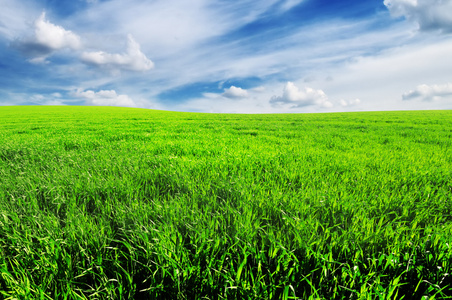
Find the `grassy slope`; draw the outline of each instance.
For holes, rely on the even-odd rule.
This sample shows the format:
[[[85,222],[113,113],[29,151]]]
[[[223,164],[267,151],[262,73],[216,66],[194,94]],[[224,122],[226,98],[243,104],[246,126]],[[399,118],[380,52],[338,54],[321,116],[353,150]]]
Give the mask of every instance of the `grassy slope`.
[[[270,115],[225,115],[163,112],[135,109],[91,107],[0,107],[0,297],[95,298],[192,299],[207,296],[213,298],[258,298],[316,297],[327,298],[392,297],[451,296],[452,250],[452,111]]]

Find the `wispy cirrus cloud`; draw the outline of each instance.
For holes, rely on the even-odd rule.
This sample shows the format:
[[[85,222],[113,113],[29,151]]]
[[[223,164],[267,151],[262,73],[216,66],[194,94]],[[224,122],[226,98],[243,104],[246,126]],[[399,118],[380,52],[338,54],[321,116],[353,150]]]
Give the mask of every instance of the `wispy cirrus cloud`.
[[[105,35],[113,32],[123,34],[132,33],[134,37],[143,42],[142,46],[153,50],[154,56],[158,57],[176,54],[183,52],[187,55],[187,50],[202,45],[207,46],[210,39],[222,36],[240,28],[256,20],[274,6],[279,0],[269,0],[255,1],[251,0],[235,1],[218,1],[200,0],[186,1],[182,0],[152,1],[129,0],[131,1],[113,0],[111,1],[98,1],[92,4],[89,10],[74,17],[74,22],[82,24],[88,28],[95,26],[98,33]]]
[[[298,5],[305,0],[286,0],[281,4],[280,8],[282,11],[286,11],[289,10]]]
[[[34,19],[42,12],[42,8],[34,1],[30,0],[15,1],[17,0],[2,0],[1,4],[0,15],[0,37],[5,37],[10,40],[13,40],[28,30],[29,26],[28,22]]]

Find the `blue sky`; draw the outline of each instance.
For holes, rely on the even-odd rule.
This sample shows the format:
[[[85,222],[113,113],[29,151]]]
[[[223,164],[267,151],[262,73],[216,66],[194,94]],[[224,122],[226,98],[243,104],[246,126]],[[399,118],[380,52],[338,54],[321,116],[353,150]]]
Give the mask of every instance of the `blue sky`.
[[[202,112],[256,113],[361,111],[378,110],[452,109],[452,0],[260,0],[189,0],[0,0],[0,105],[105,105]]]

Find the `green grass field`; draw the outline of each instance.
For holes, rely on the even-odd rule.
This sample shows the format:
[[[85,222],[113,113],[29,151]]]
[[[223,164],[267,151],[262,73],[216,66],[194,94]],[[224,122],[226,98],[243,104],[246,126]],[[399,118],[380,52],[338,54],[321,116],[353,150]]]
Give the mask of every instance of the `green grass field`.
[[[0,299],[371,299],[445,299],[452,296],[452,111],[250,115],[181,113],[122,108],[92,107],[26,107],[0,107]]]

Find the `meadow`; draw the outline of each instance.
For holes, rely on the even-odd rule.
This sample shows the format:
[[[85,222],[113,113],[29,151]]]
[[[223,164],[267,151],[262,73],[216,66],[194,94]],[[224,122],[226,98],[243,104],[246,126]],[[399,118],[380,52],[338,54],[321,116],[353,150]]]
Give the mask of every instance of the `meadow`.
[[[128,108],[23,106],[19,107],[0,107],[0,299],[444,299],[452,297],[452,111],[425,111],[252,115],[181,113]]]

